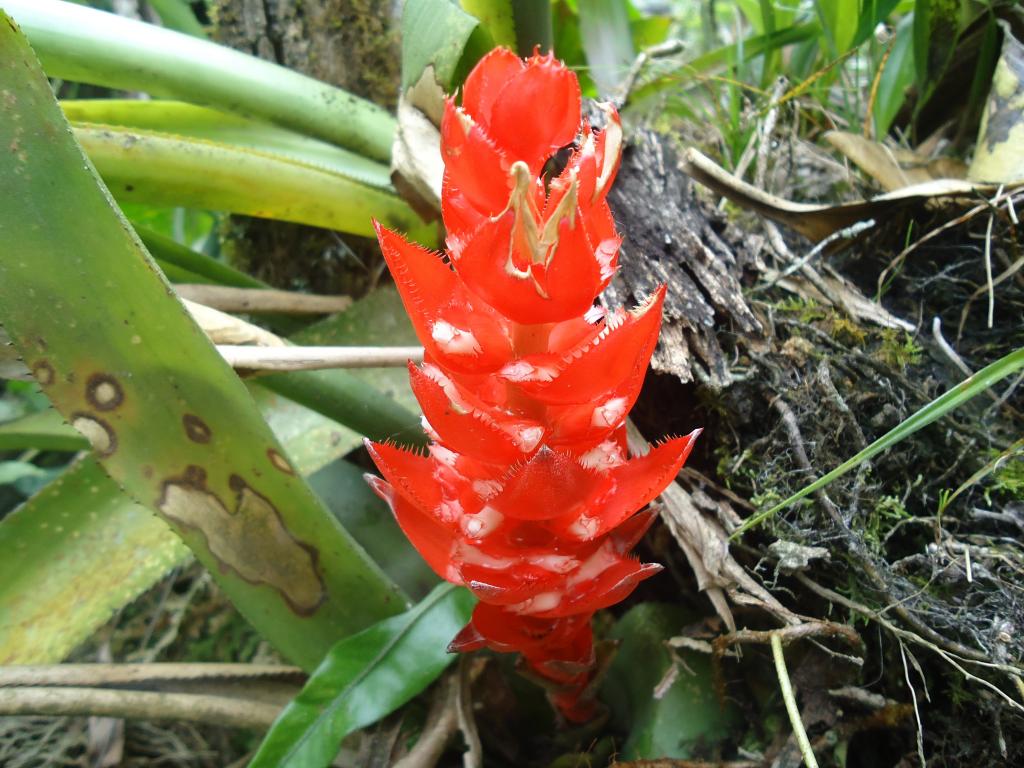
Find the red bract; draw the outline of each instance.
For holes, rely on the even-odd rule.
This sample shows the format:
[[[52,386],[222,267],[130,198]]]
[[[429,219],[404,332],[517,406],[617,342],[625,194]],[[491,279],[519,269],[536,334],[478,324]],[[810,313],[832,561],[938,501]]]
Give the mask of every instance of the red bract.
[[[442,124],[442,150],[446,165],[442,204],[450,261],[377,226],[381,248],[427,356],[423,367],[410,366],[410,379],[433,444],[425,455],[387,443],[367,443],[383,478],[369,477],[373,489],[388,502],[402,529],[438,576],[469,589],[480,599],[471,621],[450,644],[453,652],[482,648],[521,653],[530,672],[548,687],[552,701],[570,721],[584,721],[593,714],[594,657],[590,620],[593,613],[625,598],[639,582],[660,570],[659,565],[639,563],[628,554],[655,518],[652,512],[638,513],[670,483],[688,456],[698,432],[665,442],[643,456],[628,459],[624,422],[638,395],[659,332],[664,285],[634,310],[604,313],[593,304],[616,270],[619,241],[605,197],[619,165],[621,128],[616,110],[606,105],[607,127],[597,134],[581,118],[577,77],[549,55],[523,60],[501,48],[487,55],[466,79],[461,108],[449,99]],[[542,173],[555,152],[572,145],[565,168],[554,177]]]

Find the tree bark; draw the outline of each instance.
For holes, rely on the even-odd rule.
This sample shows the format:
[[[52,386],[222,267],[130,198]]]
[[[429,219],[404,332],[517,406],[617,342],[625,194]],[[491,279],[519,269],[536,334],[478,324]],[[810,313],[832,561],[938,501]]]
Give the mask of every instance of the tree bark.
[[[217,0],[212,13],[217,41],[343,88],[392,110],[397,102],[400,53],[395,4],[385,0],[234,0]],[[302,225],[233,216],[226,223],[223,240],[230,261],[259,278],[280,288],[311,290],[318,293],[359,296],[374,286],[383,268],[375,241]]]

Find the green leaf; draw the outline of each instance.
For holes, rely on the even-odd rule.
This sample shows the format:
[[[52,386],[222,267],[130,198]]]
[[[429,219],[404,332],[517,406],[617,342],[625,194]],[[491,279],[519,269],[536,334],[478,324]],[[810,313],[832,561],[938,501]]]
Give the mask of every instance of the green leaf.
[[[773,516],[790,505],[826,486],[833,481],[924,427],[946,415],[1008,376],[1024,368],[1024,348],[1020,348],[984,368],[923,407],[884,435],[819,479],[807,485],[775,506],[751,516],[733,532],[730,538],[734,539]]]
[[[167,274],[169,266],[193,275],[189,282],[197,282],[247,288],[266,288],[267,284],[222,262],[186,247],[163,235],[133,223],[133,227],[146,248]]]
[[[987,107],[983,114],[974,156],[966,176],[972,180],[1012,184],[1024,181],[1024,46],[1014,36],[1010,27],[1005,25],[1001,53],[991,80]],[[995,28],[995,23],[990,23],[990,30]]]
[[[188,548],[157,516],[125,495],[93,458],[77,463],[0,522],[0,550],[6,554],[0,560],[0,664],[57,664],[123,606],[188,557]]]
[[[402,90],[406,90],[418,82],[428,68],[433,67],[433,79],[447,92],[452,92],[476,60],[495,45],[478,19],[450,0],[410,0],[404,4],[402,19]]]
[[[906,97],[906,91],[914,81],[913,36],[913,14],[909,14],[898,23],[890,53],[879,81],[873,113],[876,136],[883,136],[887,134]]]
[[[885,22],[896,8],[901,0],[862,0],[857,29],[852,40],[852,46],[859,46],[870,38],[879,24]]]
[[[413,238],[431,239],[432,227],[427,227],[409,207],[394,194],[361,183],[325,167],[309,165],[289,157],[211,141],[116,126],[101,127],[81,123],[75,129],[75,136],[118,201],[221,210],[312,225],[373,237],[372,219],[376,218],[392,228],[409,232]]]
[[[424,597],[440,580],[409,542],[386,505],[370,488],[364,478],[364,472],[353,464],[345,460],[337,460],[324,467],[308,478],[310,485],[343,526],[406,594],[417,600]]]
[[[10,153],[8,185],[0,199],[0,238],[16,257],[0,260],[0,318],[13,343],[57,409],[90,440],[106,471],[134,498],[152,507],[177,531],[246,618],[288,658],[311,669],[336,640],[402,608],[402,596],[336,522],[286,460],[283,451],[243,385],[177,301],[99,181],[74,139],[37,60],[15,24],[0,12],[0,93],[6,116],[0,123],[0,144]]]
[[[37,478],[46,476],[46,470],[29,462],[13,460],[8,461],[0,461],[0,485],[7,484],[12,484],[24,478]]]
[[[0,451],[33,449],[42,450],[67,451],[87,450],[89,446],[88,441],[78,432],[65,422],[64,418],[53,408],[26,415],[12,421],[0,424]]]
[[[511,0],[515,22],[515,44],[514,48],[520,56],[531,56],[536,47],[543,53],[552,52],[553,42],[553,26],[551,0]]]
[[[61,107],[72,124],[108,125],[204,140],[284,157],[319,168],[385,191],[392,191],[389,168],[383,164],[325,142],[267,123],[251,120],[224,112],[181,102],[157,100],[119,100],[90,99],[61,101]]]
[[[464,10],[479,20],[483,27],[489,34],[494,46],[503,46],[513,50],[517,50],[516,23],[512,0],[461,0],[461,5]]]
[[[814,5],[821,19],[826,39],[829,44],[831,58],[835,58],[843,54],[852,47],[852,43],[858,28],[861,0],[815,0]]]
[[[602,693],[611,710],[613,723],[630,734],[621,751],[624,759],[665,758],[687,759],[713,756],[715,743],[727,738],[736,714],[728,704],[723,704],[717,695],[710,660],[706,654],[676,650],[674,660],[665,643],[694,618],[677,605],[643,603],[628,610],[608,635],[621,643],[602,685]],[[666,690],[655,690],[666,683],[666,676],[672,664],[677,664],[676,678]]]
[[[443,583],[415,608],[378,624],[335,645],[296,698],[289,704],[270,730],[249,768],[317,768],[331,764],[345,735],[379,719],[403,705],[429,685],[454,658],[445,650],[448,643],[469,618],[474,600],[466,590]]]
[[[57,0],[4,0],[3,7],[24,29],[49,76],[129,91],[140,90],[159,96],[182,99],[265,120],[379,160],[388,161],[395,127],[394,119],[382,108],[347,92],[272,63],[185,34]]]
[[[8,553],[0,567],[0,663],[57,663],[107,621],[114,613],[188,558],[188,549],[158,516],[133,501],[105,474],[93,458],[71,466],[64,476],[0,522],[0,550]],[[374,523],[373,536],[381,536],[389,524],[398,528],[386,507],[375,497],[376,509],[366,497],[368,487],[343,486],[331,480],[342,473],[349,478],[359,474],[351,464],[339,469],[336,460],[362,443],[359,434],[254,384],[249,387],[296,472],[309,478],[323,497],[329,492],[330,509],[342,523]],[[416,570],[421,560],[403,539],[398,543],[393,535],[380,539],[394,545],[390,551],[374,551],[384,569],[420,590],[423,583]],[[0,427],[0,447],[70,449],[70,445],[47,445],[44,431],[52,426],[36,424],[33,415]],[[346,330],[356,334],[370,321],[339,326],[337,336],[325,339],[325,343],[357,343],[360,337],[342,335]],[[69,426],[60,439],[73,440],[75,449],[88,447],[85,439]],[[39,415],[63,425],[61,417],[52,409]],[[365,530],[356,525],[352,535],[362,543]]]
[[[147,0],[148,5],[157,13],[163,26],[187,34],[201,38],[206,38],[206,32],[202,24],[200,24],[187,0]]]
[[[580,34],[591,76],[603,98],[613,94],[633,63],[636,55],[633,45],[627,8],[620,0],[592,0],[578,4]]]
[[[722,69],[735,67],[766,53],[777,51],[789,45],[811,40],[821,35],[821,25],[816,22],[807,22],[783,28],[772,34],[758,35],[744,39],[738,43],[725,45],[695,58],[635,89],[630,96],[631,103],[640,103],[664,91],[678,91],[681,83],[695,85],[701,81],[693,76]]]

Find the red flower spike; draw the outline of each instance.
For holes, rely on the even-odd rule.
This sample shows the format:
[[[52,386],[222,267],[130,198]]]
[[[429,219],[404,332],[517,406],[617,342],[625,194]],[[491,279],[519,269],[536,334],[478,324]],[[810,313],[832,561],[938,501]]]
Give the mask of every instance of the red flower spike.
[[[423,367],[409,365],[410,382],[424,413],[424,426],[433,441],[426,456],[386,443],[366,443],[384,479],[368,478],[372,488],[389,504],[401,528],[437,574],[472,591],[479,600],[470,621],[448,646],[459,653],[483,648],[522,654],[521,670],[544,686],[553,705],[568,722],[584,722],[596,713],[592,614],[621,600],[661,566],[637,562],[628,554],[656,518],[654,509],[643,510],[672,480],[688,457],[698,433],[669,440],[638,457],[629,458],[624,421],[638,395],[658,336],[665,286],[631,312],[594,307],[594,300],[615,274],[620,242],[606,197],[619,165],[623,131],[614,107],[603,104],[606,128],[596,132],[580,119],[580,90],[574,74],[548,55],[524,60],[501,48],[484,57],[466,80],[461,105],[448,101],[440,133],[445,170],[441,199],[451,267],[442,257],[377,227],[381,247],[426,354]],[[540,171],[558,149],[574,147],[564,170],[551,180]]]

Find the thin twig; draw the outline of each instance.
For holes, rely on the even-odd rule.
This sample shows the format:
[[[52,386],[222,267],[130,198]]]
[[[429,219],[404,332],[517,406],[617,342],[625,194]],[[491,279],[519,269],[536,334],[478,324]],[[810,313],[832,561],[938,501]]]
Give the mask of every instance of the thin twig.
[[[875,219],[866,219],[836,231],[820,241],[805,255],[790,265],[784,270],[773,275],[770,281],[755,287],[755,292],[769,289],[773,287],[781,280],[804,268],[812,260],[827,247],[838,240],[852,239],[876,225]]]
[[[922,768],[926,768],[927,763],[924,752],[923,733],[923,728],[915,689],[910,678],[909,669],[906,656],[906,650],[903,642],[898,640],[905,677],[905,680],[911,695],[913,708],[917,725],[916,741],[919,760]]]
[[[301,682],[305,675],[300,668],[290,666],[222,663],[143,663],[139,664],[103,663],[0,666],[0,688],[15,686],[73,686],[77,687],[150,684],[165,681],[197,681],[280,680]]]
[[[71,716],[97,716],[154,720],[176,720],[258,730],[268,729],[282,709],[275,705],[221,696],[89,688],[83,687],[10,687],[0,689],[0,715],[11,716],[38,715]]]
[[[463,654],[459,660],[457,693],[456,698],[457,721],[467,747],[463,755],[463,768],[483,768],[483,750],[473,711],[472,694],[472,682],[482,669],[482,664],[486,663]],[[476,666],[471,669],[471,664]]]
[[[934,316],[932,324],[932,332],[933,338],[940,349],[959,370],[966,376],[970,377],[974,373],[946,340],[943,335],[941,329],[941,320],[938,316]]]
[[[781,634],[773,633],[771,639],[771,646],[781,692],[786,708],[802,757],[807,768],[819,768],[815,757],[801,719],[786,666],[783,650]]]
[[[993,326],[995,297],[993,279],[991,251],[992,229],[993,227],[994,215],[990,214],[987,221],[984,252],[984,259],[986,279],[986,284],[988,295],[988,303],[987,326],[990,330]]]
[[[423,347],[259,347],[228,345],[217,345],[217,351],[233,368],[251,371],[279,372],[347,368],[386,367],[404,367],[408,361],[419,362],[423,360]]]
[[[839,637],[854,648],[863,648],[863,642],[859,635],[852,627],[828,621],[810,621],[773,630],[757,630],[741,629],[715,638],[713,645],[716,651],[727,646],[735,644],[771,644],[776,637],[788,644],[797,640],[815,637]]]
[[[975,664],[979,666],[1004,672],[1016,683],[1024,669],[1008,664],[994,662],[975,651],[969,656],[952,653],[918,634],[904,629],[895,625],[879,613],[813,581],[804,574],[799,573],[794,576],[806,587],[820,596],[830,601],[841,605],[874,621],[897,637],[913,642],[935,652],[967,678],[988,688],[1019,712],[1024,712],[1024,706],[1007,695],[1004,691],[987,680],[980,678],[966,670],[959,661]]]
[[[457,698],[459,682],[456,672],[449,672],[440,683],[432,700],[422,732],[416,743],[408,753],[393,764],[392,768],[433,768],[439,761],[451,737],[458,728],[457,713]]]
[[[181,283],[173,286],[179,297],[228,313],[238,312],[257,314],[269,313],[302,315],[307,314],[332,314],[346,310],[352,305],[352,299],[347,296],[316,295],[272,289],[259,289],[200,284]]]

